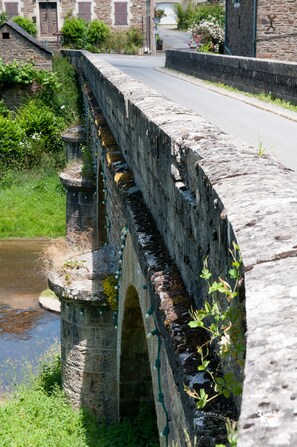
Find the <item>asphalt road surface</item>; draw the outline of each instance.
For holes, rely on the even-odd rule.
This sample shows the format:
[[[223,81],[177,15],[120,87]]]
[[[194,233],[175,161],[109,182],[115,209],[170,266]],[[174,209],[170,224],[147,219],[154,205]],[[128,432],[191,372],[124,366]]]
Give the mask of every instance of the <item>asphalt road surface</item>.
[[[225,132],[231,134],[255,148],[257,153],[260,144],[264,147],[266,152],[271,154],[287,167],[297,171],[297,113],[294,114],[296,121],[290,120],[281,116],[277,115],[278,109],[272,107],[274,113],[262,109],[243,102],[247,100],[246,96],[238,95],[239,99],[234,99],[227,91],[222,94],[211,90],[205,83],[204,87],[201,82],[197,84],[194,77],[189,83],[190,76],[186,80],[158,70],[165,65],[165,55],[149,56],[101,55],[97,56],[147,85],[181,105],[195,111],[205,119],[218,127]],[[268,106],[263,102],[263,106]]]

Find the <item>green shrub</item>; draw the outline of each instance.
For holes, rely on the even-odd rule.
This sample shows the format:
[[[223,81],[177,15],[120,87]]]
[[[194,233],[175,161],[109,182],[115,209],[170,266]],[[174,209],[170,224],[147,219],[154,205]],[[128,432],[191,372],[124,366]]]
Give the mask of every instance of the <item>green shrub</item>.
[[[9,116],[11,112],[10,111],[6,106],[3,100],[0,100],[0,115],[4,116],[5,117]]]
[[[123,31],[119,30],[113,30],[109,36],[107,37],[106,42],[101,51],[112,52],[130,54],[137,54],[138,50],[143,44],[143,37],[141,31],[134,27],[132,27],[127,30]]]
[[[9,117],[5,117],[0,115],[0,162],[5,166],[14,166],[22,160],[24,146],[25,134],[23,130],[19,124],[14,121]]]
[[[175,13],[177,18],[177,28],[180,29],[188,29],[192,20],[193,15],[194,17],[195,6],[190,2],[185,6],[179,3],[178,2],[175,6],[174,4]]]
[[[61,31],[63,33],[64,45],[79,49],[84,47],[87,43],[86,41],[88,26],[87,22],[81,18],[67,18],[65,21]]]
[[[133,45],[136,47],[142,47],[143,43],[143,36],[141,32],[138,28],[134,27],[132,27],[126,31],[128,37],[128,41],[127,44],[129,45]]]
[[[67,124],[74,124],[79,122],[83,110],[82,101],[82,92],[78,82],[77,72],[72,64],[64,57],[58,54],[53,57],[53,69],[56,76],[63,87],[55,90],[53,95],[49,101],[47,102],[60,117],[61,115]]]
[[[29,63],[21,64],[15,61],[13,61],[5,65],[0,57],[0,86],[7,84],[29,84],[33,82],[36,70],[33,65]]]
[[[58,152],[63,149],[63,144],[60,135],[64,127],[64,123],[62,118],[57,116],[53,111],[40,100],[36,99],[32,99],[23,106],[20,107],[18,111],[18,115],[16,120],[19,125],[24,131],[30,142],[29,153],[34,157],[38,156],[40,151],[43,151],[47,153],[54,152]]]
[[[205,4],[197,5],[194,11],[194,13],[190,26],[193,24],[198,24],[202,21],[204,21],[210,19],[210,18],[216,22],[222,27],[223,27],[225,18],[224,9],[223,5],[218,3],[214,3],[212,4]]]
[[[4,23],[9,19],[8,14],[7,12],[3,11],[1,11],[0,14],[0,26]]]
[[[35,23],[31,20],[27,18],[20,16],[16,16],[12,18],[13,21],[20,26],[28,33],[34,37],[38,36],[37,35],[37,28]]]
[[[105,23],[100,20],[94,20],[89,23],[87,33],[87,43],[96,46],[94,47],[99,47],[103,45],[110,34],[111,32],[109,27]]]
[[[54,91],[58,89],[61,85],[58,81],[57,75],[51,72],[44,69],[36,69],[33,64],[29,63],[21,64],[15,61],[9,62],[11,63],[4,64],[2,59],[0,57],[0,86],[10,85],[17,84],[23,84],[27,85],[33,83],[34,81],[38,83],[42,86],[42,93],[47,99],[51,97]]]
[[[198,24],[202,21],[207,20],[211,17],[223,27],[224,21],[224,9],[223,5],[218,3],[202,4],[195,5],[193,2],[190,2],[185,6],[179,3],[175,5],[175,11],[177,18],[177,29],[187,29],[195,24]]]

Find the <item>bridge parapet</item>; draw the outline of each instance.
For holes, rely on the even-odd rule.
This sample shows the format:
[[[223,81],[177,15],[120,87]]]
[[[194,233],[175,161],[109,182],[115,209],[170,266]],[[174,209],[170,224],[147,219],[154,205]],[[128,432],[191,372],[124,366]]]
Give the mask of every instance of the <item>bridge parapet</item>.
[[[295,218],[297,207],[296,194],[297,180],[295,175],[268,157],[259,157],[253,149],[225,134],[190,111],[176,105],[87,52],[68,51],[68,55],[84,74],[112,132],[117,145],[125,159],[119,162],[119,166],[127,165],[124,171],[131,171],[134,181],[126,190],[128,202],[142,198],[163,240],[164,253],[168,252],[177,267],[188,293],[183,295],[200,307],[206,296],[205,285],[199,277],[205,257],[213,276],[226,278],[231,264],[230,249],[234,240],[239,244],[245,270],[245,296],[247,331],[247,348],[244,386],[240,419],[239,446],[270,445],[295,445],[297,441],[295,396],[297,387],[296,361],[297,333],[296,288],[291,279],[296,274],[297,236]],[[127,209],[117,215],[115,211],[122,208],[113,190],[106,206],[111,218],[109,233],[110,242],[119,245],[120,228],[128,221],[138,223],[140,234],[142,214],[137,221],[137,213]],[[167,359],[174,346],[174,320],[164,327],[165,314],[161,312],[158,326],[164,336]],[[143,260],[148,254],[146,247],[139,249],[140,238],[133,232],[132,239],[142,273],[148,279],[152,280],[149,270],[150,259],[146,259],[146,268]],[[171,372],[182,396],[181,385],[177,378],[180,364],[173,369],[171,360]],[[114,158],[112,164],[116,175],[117,163]],[[188,428],[192,436],[193,430],[189,422]]]

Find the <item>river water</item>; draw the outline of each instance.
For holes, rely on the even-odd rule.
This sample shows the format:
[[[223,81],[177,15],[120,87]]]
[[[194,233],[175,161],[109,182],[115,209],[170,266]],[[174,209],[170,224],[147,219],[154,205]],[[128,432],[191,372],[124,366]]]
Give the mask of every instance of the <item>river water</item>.
[[[39,256],[46,241],[42,240],[19,240],[0,240],[0,393],[9,388],[15,383],[20,381],[23,374],[24,365],[28,362],[35,368],[38,363],[38,358],[60,337],[60,320],[59,316],[40,308],[38,299],[40,294],[47,286],[45,277],[43,273]]]

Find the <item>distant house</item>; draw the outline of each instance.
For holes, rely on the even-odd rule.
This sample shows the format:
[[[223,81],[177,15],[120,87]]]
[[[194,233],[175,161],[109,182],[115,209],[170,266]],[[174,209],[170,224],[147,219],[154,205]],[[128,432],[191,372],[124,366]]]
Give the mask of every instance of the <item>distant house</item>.
[[[0,26],[0,58],[6,63],[10,62],[13,60],[20,62],[31,62],[38,68],[52,69],[52,52],[49,50],[37,40],[25,31],[22,27],[11,21],[8,21]]]
[[[0,9],[8,13],[10,18],[17,15],[23,16],[33,20],[37,24],[38,34],[38,39],[49,42],[54,39],[57,34],[61,29],[63,25],[65,17],[71,15],[80,17],[88,21],[95,19],[100,19],[113,28],[120,29],[126,29],[134,25],[143,32],[145,42],[145,46],[150,46],[153,28],[153,14],[154,4],[153,0],[93,0],[89,1],[81,0],[65,0],[61,1],[55,0],[44,1],[36,0],[0,0]]]
[[[296,43],[297,35],[297,2],[294,0],[226,0],[226,49],[233,55],[235,55],[293,61],[297,61],[297,47]]]

